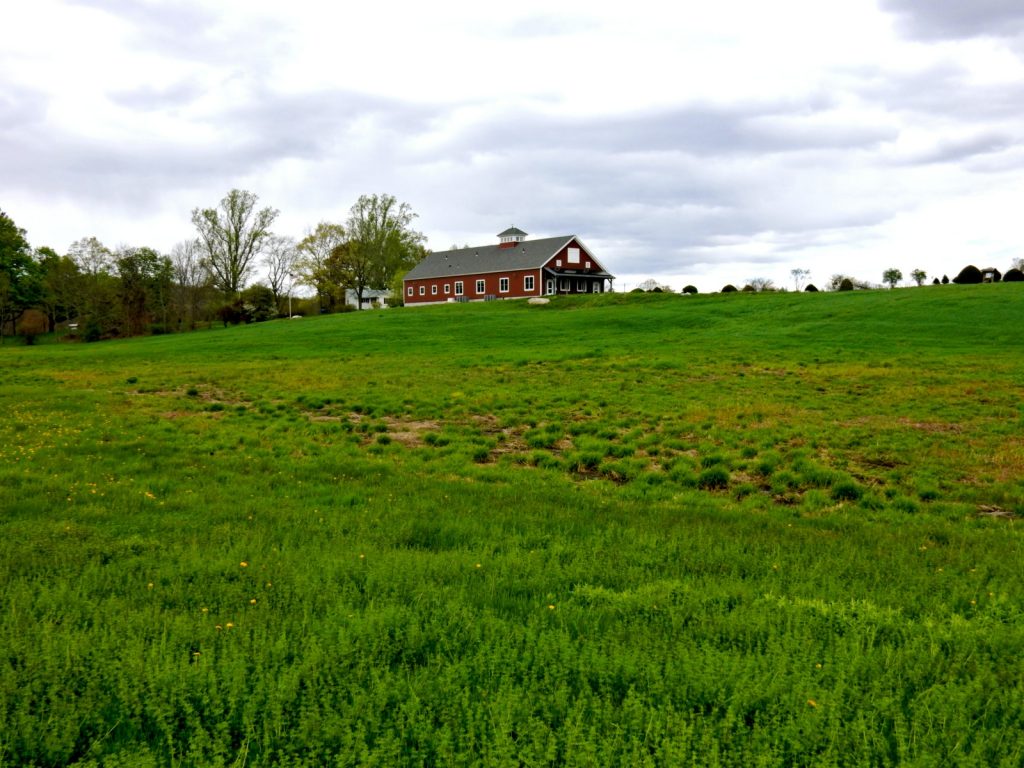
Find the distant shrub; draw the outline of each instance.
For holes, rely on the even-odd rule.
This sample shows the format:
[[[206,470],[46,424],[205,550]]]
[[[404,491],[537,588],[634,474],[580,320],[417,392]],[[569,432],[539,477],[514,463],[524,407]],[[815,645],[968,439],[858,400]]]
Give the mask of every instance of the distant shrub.
[[[698,290],[695,286],[691,285],[686,285],[682,290],[682,294],[697,294]]]
[[[863,490],[860,485],[849,479],[844,479],[833,484],[831,494],[832,499],[839,501],[843,500],[854,501],[859,500],[863,495]]]
[[[949,284],[950,281],[947,275],[944,274],[941,281],[943,285]]]
[[[813,293],[815,292],[819,292],[819,289],[813,284],[809,284],[805,287],[804,291]]]
[[[195,397],[199,395],[199,390],[195,387],[191,387],[186,391],[186,395],[190,397]]]
[[[934,278],[932,282],[933,285],[940,285],[941,283],[940,279],[938,278]]]
[[[756,292],[756,290],[753,285],[749,284],[746,284],[742,290],[742,292]]]
[[[849,278],[844,278],[840,283],[838,287],[838,291],[850,291],[854,290],[854,286],[852,280]]]
[[[1024,281],[1024,272],[1018,268],[1012,268],[1003,275],[1003,282],[1019,282]]]
[[[386,433],[382,433],[377,435],[377,443],[381,445],[388,445],[392,442],[392,438]]]
[[[721,290],[722,293],[728,293],[737,292],[737,288],[731,284],[726,284]]]
[[[727,488],[729,481],[729,472],[722,466],[717,465],[703,471],[699,476],[697,482],[698,487],[704,489],[718,489]]]
[[[957,284],[980,284],[983,280],[983,276],[980,270],[973,265],[966,265],[961,271],[952,281]]]
[[[644,289],[638,287],[631,290],[630,293],[645,293]]]

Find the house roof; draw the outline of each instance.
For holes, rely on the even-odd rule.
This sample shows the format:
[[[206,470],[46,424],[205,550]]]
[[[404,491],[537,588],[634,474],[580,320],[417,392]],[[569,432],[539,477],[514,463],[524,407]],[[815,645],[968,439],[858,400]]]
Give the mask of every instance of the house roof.
[[[509,228],[498,234],[499,237],[514,236],[521,236],[525,237],[528,233],[525,232],[513,226]]]
[[[441,278],[492,272],[541,268],[563,247],[573,239],[570,235],[518,242],[513,248],[496,244],[431,253],[406,275],[405,279]]]

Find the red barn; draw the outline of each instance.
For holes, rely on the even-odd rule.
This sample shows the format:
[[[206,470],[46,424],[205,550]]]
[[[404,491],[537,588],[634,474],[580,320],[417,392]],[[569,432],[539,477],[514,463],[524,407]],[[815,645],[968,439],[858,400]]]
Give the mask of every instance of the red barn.
[[[455,301],[471,301],[604,292],[610,290],[613,278],[576,236],[570,235],[527,241],[525,232],[513,227],[499,233],[497,244],[431,253],[404,277],[404,302],[408,306]]]

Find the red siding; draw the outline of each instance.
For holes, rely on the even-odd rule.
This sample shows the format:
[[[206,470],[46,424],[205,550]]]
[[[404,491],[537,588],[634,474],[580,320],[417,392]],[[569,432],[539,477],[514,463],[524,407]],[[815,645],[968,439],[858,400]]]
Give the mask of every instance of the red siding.
[[[442,278],[429,278],[417,280],[406,280],[404,284],[405,292],[404,300],[406,304],[437,303],[459,298],[455,292],[455,283],[461,281],[464,287],[462,297],[472,301],[482,300],[487,296],[494,296],[498,298],[522,298],[542,296],[542,282],[539,269],[530,270],[511,270],[507,272],[454,276]],[[527,275],[533,277],[534,286],[532,292],[524,289],[524,279]],[[508,278],[509,289],[506,293],[500,290],[500,278]],[[477,279],[484,281],[484,291],[477,293],[476,286]],[[411,286],[414,295],[408,295],[408,291]],[[449,286],[449,293],[445,293],[445,285]],[[421,286],[424,290],[424,295],[420,295]],[[437,294],[431,291],[436,286]]]
[[[602,266],[592,256],[587,253],[576,239],[573,239],[546,263],[545,267],[558,272],[568,272],[572,274],[585,274],[603,271]],[[580,258],[579,263],[569,263],[569,248],[580,248]],[[591,267],[586,267],[589,261]]]

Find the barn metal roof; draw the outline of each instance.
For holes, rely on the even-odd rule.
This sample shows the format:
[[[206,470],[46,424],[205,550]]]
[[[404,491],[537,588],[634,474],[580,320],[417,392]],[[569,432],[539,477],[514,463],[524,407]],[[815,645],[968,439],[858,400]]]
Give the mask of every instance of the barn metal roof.
[[[518,242],[514,247],[501,247],[497,244],[431,253],[406,275],[405,279],[423,279],[453,277],[473,274],[541,268],[563,247],[575,237],[570,235]]]

